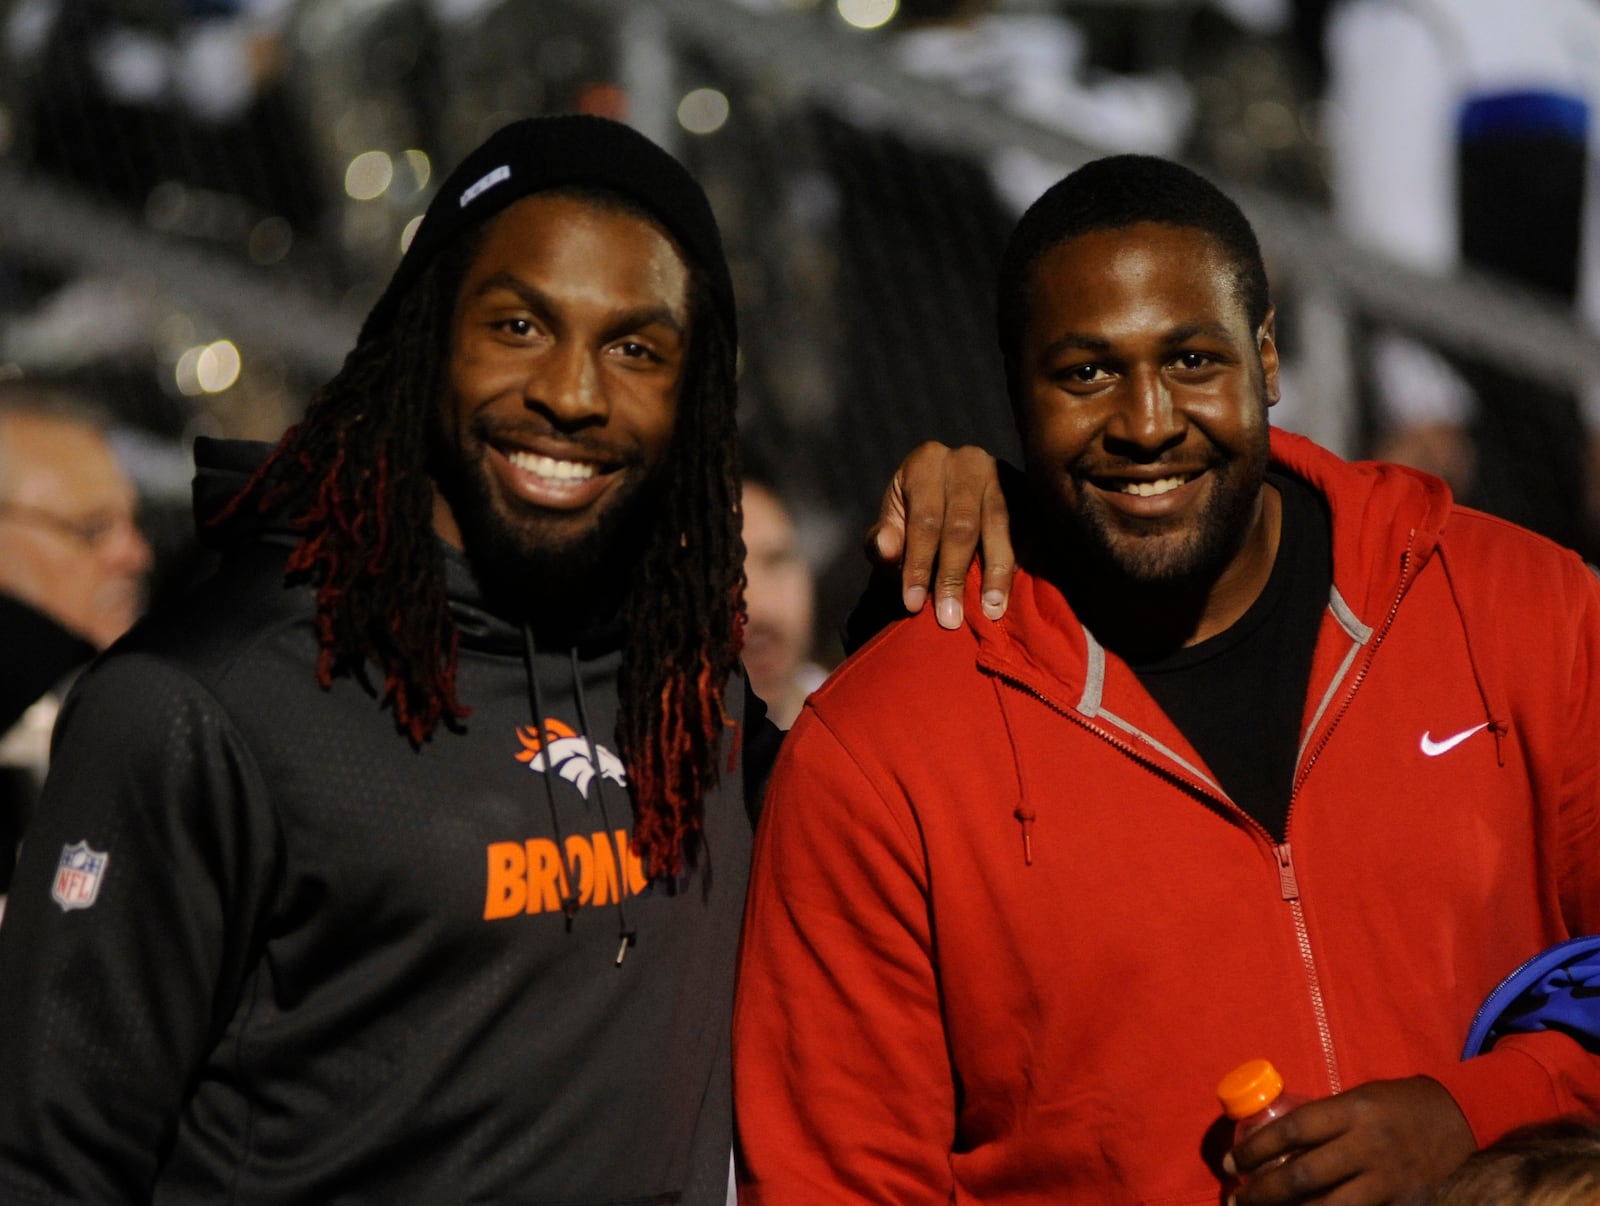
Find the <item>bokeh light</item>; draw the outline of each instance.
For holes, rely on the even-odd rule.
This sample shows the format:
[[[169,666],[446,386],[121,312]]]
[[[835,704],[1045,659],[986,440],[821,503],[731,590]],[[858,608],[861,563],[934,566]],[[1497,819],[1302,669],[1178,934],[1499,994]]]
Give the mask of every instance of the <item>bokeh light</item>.
[[[176,382],[180,391],[187,396],[221,393],[232,387],[238,381],[242,368],[242,360],[238,348],[231,340],[221,339],[208,344],[189,348],[180,356],[175,369]]]
[[[356,155],[348,164],[345,175],[345,190],[350,197],[357,200],[372,200],[383,195],[394,180],[394,167],[392,159],[386,152],[374,150]]]
[[[431,160],[425,151],[418,149],[408,149],[402,153],[411,173],[417,190],[426,189],[431,178]]]
[[[267,266],[281,262],[288,255],[293,243],[293,231],[289,222],[281,216],[270,216],[262,219],[253,226],[248,237],[247,247],[251,260],[258,265]]]
[[[876,29],[888,23],[894,16],[898,7],[898,0],[837,0],[837,8],[840,15],[847,24],[859,29]]]
[[[677,109],[677,118],[681,126],[691,133],[703,135],[715,132],[725,124],[730,114],[730,104],[726,95],[720,91],[712,88],[698,88],[684,95]]]

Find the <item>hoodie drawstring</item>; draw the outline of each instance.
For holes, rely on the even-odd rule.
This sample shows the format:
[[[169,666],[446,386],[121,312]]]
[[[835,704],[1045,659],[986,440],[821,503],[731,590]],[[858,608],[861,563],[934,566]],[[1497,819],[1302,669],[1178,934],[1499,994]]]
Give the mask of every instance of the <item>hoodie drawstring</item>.
[[[564,890],[562,906],[567,928],[570,933],[578,906],[573,873],[560,823],[552,780],[554,769],[549,753],[548,733],[545,728],[545,717],[535,666],[536,649],[531,629],[525,625],[523,629],[525,666],[529,684],[541,752],[545,762],[544,785],[559,859]]]
[[[587,715],[580,668],[576,647],[569,651],[580,728],[588,749],[592,765],[599,768],[600,760]],[[619,947],[615,963],[620,966],[629,947],[637,942],[636,932],[629,925],[622,891],[619,885],[616,900],[619,923]],[[604,785],[604,776],[597,773],[593,781],[605,831],[609,834],[611,830]]]
[[[535,661],[537,650],[531,627],[523,625],[525,666],[540,744],[545,760],[544,786],[554,836],[558,851],[564,888],[562,910],[570,933],[579,906],[574,869],[570,861],[554,791],[553,779],[555,771],[549,756],[544,710]],[[580,728],[596,775],[593,779],[605,832],[609,834],[611,829],[599,754],[588,719],[577,652],[574,647],[570,652],[572,677]],[[616,904],[619,920],[619,944],[616,965],[620,966],[628,948],[637,942],[637,933],[629,924],[620,886]]]
[[[1011,753],[1018,802],[1011,815],[1020,825],[1024,865],[1030,868],[1033,864],[1033,826],[1037,818],[1037,813],[1031,805],[1024,784],[1021,757],[1016,738],[1012,731],[1011,720],[1007,706],[1008,700],[999,680],[995,678],[992,682]]]

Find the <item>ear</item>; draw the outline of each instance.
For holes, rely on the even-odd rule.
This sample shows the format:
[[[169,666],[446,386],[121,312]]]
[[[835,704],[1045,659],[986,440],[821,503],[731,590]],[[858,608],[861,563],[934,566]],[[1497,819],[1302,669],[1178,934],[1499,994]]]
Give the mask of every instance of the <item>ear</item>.
[[[1264,374],[1264,396],[1269,407],[1276,404],[1280,398],[1279,375],[1279,359],[1275,337],[1275,308],[1269,305],[1265,318],[1257,333],[1258,350]]]

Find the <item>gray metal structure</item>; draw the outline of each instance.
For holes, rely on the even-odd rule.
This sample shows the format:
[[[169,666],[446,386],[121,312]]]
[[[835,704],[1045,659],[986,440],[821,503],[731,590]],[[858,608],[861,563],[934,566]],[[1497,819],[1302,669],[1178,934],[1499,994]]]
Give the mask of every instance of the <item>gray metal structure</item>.
[[[754,431],[771,426],[768,442],[824,461],[837,455],[816,430],[839,419],[828,400],[860,369],[828,362],[841,354],[822,325],[799,313],[826,293],[780,297],[804,271],[805,248],[777,214],[739,196],[740,180],[764,179],[773,161],[802,173],[816,141],[800,114],[828,114],[871,125],[891,139],[959,158],[1013,145],[1067,168],[1115,148],[1074,140],[984,101],[894,69],[878,36],[847,29],[823,7],[757,8],[727,0],[490,0],[473,5],[457,0],[303,0],[288,31],[292,90],[301,98],[331,204],[320,238],[351,286],[335,297],[328,283],[159,232],[135,214],[31,169],[25,149],[0,157],[0,255],[67,275],[91,273],[137,279],[254,346],[268,348],[313,381],[333,371],[353,337],[362,310],[398,256],[399,208],[376,223],[370,206],[338,195],[340,138],[359,127],[394,151],[421,145],[443,166],[497,121],[550,101],[535,74],[578,58],[603,64],[628,93],[634,122],[703,172],[728,228],[736,262],[742,247],[753,265],[781,243],[792,259],[747,287],[741,276]],[[1431,278],[1391,263],[1341,238],[1324,212],[1248,186],[1223,181],[1254,219],[1273,268],[1281,308],[1294,317],[1303,430],[1342,452],[1359,453],[1364,419],[1357,408],[1352,333],[1358,320],[1392,323],[1445,347],[1465,350],[1551,387],[1574,387],[1600,378],[1600,341],[1560,306],[1476,275]],[[730,130],[703,137],[686,133],[672,117],[683,89],[704,78],[726,80],[735,105]],[[853,518],[863,507],[867,482],[905,450],[888,446],[815,478],[822,504]],[[397,21],[431,56],[438,106],[412,93],[412,77],[363,70],[375,49],[392,44]],[[1009,425],[995,401],[966,428],[921,424],[911,395],[904,424],[858,430],[854,442],[893,443],[905,431],[967,438]],[[988,293],[971,290],[956,302],[973,308],[975,331],[987,321]],[[773,329],[795,330],[812,344],[805,356],[771,338]],[[770,159],[750,164],[751,147]],[[803,396],[779,397],[790,385]]]

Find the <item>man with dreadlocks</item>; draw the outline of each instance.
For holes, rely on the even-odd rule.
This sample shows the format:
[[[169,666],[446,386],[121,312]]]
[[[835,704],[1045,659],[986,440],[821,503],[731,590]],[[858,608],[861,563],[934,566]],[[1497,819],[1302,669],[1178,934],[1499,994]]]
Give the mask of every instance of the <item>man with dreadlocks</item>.
[[[221,571],[190,598],[149,622],[85,675],[65,713],[55,772],[24,850],[0,949],[0,1201],[722,1203],[732,1149],[727,1029],[751,832],[739,737],[753,713],[737,665],[742,618],[733,292],[707,199],[682,167],[637,133],[594,117],[517,122],[488,139],[447,179],[343,368],[268,458],[231,444],[198,448],[197,508],[223,552]],[[924,481],[945,471],[939,455],[919,461]]]

